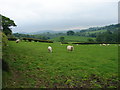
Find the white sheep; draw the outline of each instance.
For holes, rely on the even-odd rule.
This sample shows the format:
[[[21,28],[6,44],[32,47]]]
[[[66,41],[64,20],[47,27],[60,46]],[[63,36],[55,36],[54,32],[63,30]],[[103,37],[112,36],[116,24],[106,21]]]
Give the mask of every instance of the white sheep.
[[[20,41],[20,39],[18,39],[17,38],[16,43],[19,43]]]
[[[74,49],[74,47],[70,45],[68,45],[67,48],[68,51],[73,51]]]
[[[109,46],[111,44],[106,44],[102,43],[104,44],[100,44],[100,46]]]
[[[52,47],[50,46],[48,46],[48,51],[52,53]]]
[[[102,45],[105,46],[107,45],[103,43]]]

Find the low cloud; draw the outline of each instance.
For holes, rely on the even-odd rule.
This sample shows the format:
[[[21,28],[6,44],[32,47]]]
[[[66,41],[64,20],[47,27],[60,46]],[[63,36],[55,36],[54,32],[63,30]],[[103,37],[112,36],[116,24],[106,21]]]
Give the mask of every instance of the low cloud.
[[[89,2],[89,0],[48,0],[18,0],[20,1],[14,0],[3,0],[0,4],[1,14],[6,16],[14,20],[17,25],[17,27],[12,29],[15,32],[23,31],[26,32],[33,32],[43,30],[62,30],[79,28],[85,28],[89,26],[95,26],[111,24],[119,22],[118,21],[118,1],[120,0],[93,0]]]

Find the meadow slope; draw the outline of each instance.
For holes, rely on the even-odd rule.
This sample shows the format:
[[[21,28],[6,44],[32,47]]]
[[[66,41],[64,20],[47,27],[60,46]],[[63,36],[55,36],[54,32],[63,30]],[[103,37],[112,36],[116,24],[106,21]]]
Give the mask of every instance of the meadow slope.
[[[63,37],[64,37],[65,41],[68,42],[87,42],[89,38],[90,39],[94,39],[93,40],[96,38],[89,37],[77,36],[61,36],[59,37],[54,37],[56,38],[50,39],[50,40],[58,42],[59,41],[60,41],[60,37]]]
[[[75,51],[71,52],[66,51],[66,46],[68,45],[60,45],[60,43],[50,43],[30,42],[25,42],[15,43],[14,41],[10,41],[8,44],[9,46],[5,49],[7,50],[3,50],[3,59],[7,62],[9,66],[9,72],[3,71],[3,87],[6,88],[57,88],[65,88],[70,87],[68,88],[74,87],[93,88],[114,88],[118,86],[118,50],[117,52],[118,47],[114,44],[109,46],[89,45],[74,45]],[[47,48],[50,44],[53,48],[53,53],[48,53]]]

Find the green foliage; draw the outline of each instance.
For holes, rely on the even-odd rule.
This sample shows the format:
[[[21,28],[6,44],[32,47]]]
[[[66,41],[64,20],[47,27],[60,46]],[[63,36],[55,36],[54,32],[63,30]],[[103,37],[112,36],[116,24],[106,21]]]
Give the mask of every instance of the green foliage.
[[[17,40],[17,39],[12,33],[11,35],[7,35],[8,39],[8,40],[13,41]]]
[[[24,42],[25,41],[33,42],[31,41],[40,42],[44,42],[49,43],[53,43],[53,41],[48,40],[44,40],[31,38],[23,38]]]
[[[7,45],[8,41],[7,36],[3,33],[1,31],[2,35],[2,46],[4,49]]]
[[[7,39],[10,41],[16,41],[18,39],[14,37],[11,37]]]
[[[12,33],[11,29],[9,28],[12,26],[16,26],[16,23],[15,25],[14,21],[7,17],[3,16],[2,17],[2,22],[3,32],[7,35],[11,35]]]
[[[31,38],[44,40],[48,40],[49,38],[50,37],[43,36],[36,34],[38,35],[34,35],[24,34],[14,33],[13,35],[18,38],[22,38],[20,39],[25,38]]]
[[[75,49],[73,52],[67,52],[66,47],[68,45],[60,45],[60,43],[39,43],[33,42],[29,43],[23,42],[17,44],[12,41],[10,41],[6,51],[4,51],[5,53],[3,57],[8,63],[10,67],[11,76],[3,71],[3,88],[21,88],[19,87],[26,88],[38,88],[42,87],[47,88],[75,88],[73,87],[80,88],[110,88],[119,87],[117,86],[118,80],[118,47],[113,44],[109,46],[103,47],[105,46],[93,45],[73,45]],[[47,48],[50,44],[53,48],[53,53],[48,53]]]
[[[112,25],[101,27],[95,27],[82,30],[80,30],[80,31],[75,33],[75,35],[80,36],[92,37],[96,37],[100,34],[105,33],[103,32],[109,31],[113,33],[113,32],[118,30],[120,28],[120,24],[114,24],[116,25]]]
[[[95,42],[93,39],[89,38],[88,37],[88,42]]]
[[[104,43],[108,43],[115,42],[120,43],[119,40],[119,36],[120,32],[117,30],[116,30],[112,32],[111,33],[108,29],[106,32],[99,34],[98,35],[96,38],[96,41],[99,42]]]
[[[62,42],[60,43],[62,44],[69,44],[69,43],[64,41]]]
[[[74,35],[75,33],[76,32],[69,30],[71,31],[67,31],[67,35]]]
[[[65,38],[63,36],[61,37],[60,38],[60,42],[64,42]]]
[[[33,38],[28,38],[26,39],[30,42],[33,41]]]

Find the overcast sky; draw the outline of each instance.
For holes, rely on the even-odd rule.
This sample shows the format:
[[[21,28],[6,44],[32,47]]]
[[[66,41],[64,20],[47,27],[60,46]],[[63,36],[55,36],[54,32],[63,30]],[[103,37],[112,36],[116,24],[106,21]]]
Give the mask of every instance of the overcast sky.
[[[14,20],[17,25],[17,27],[13,28],[13,32],[34,32],[42,30],[64,30],[77,29],[81,29],[96,26],[103,26],[107,25],[114,24],[118,23],[118,1],[120,0],[0,0],[0,14],[10,18],[10,19]]]

